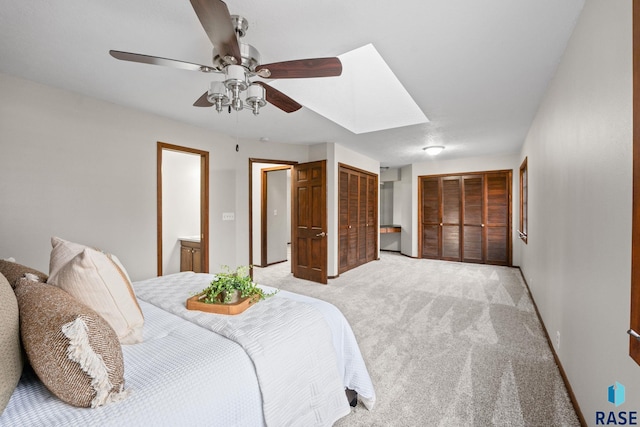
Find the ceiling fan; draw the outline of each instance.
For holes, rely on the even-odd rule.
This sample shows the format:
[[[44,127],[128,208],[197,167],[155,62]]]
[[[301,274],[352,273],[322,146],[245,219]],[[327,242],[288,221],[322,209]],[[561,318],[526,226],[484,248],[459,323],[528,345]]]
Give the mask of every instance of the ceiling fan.
[[[108,53],[116,59],[134,62],[166,66],[195,71],[224,74],[225,81],[213,81],[208,91],[195,101],[194,107],[208,107],[215,106],[219,113],[226,107],[238,111],[244,108],[251,109],[256,116],[267,102],[288,113],[299,110],[302,106],[290,97],[261,81],[250,81],[252,77],[268,78],[272,79],[326,77],[339,76],[342,72],[342,65],[340,59],[336,57],[304,59],[266,64],[260,64],[260,53],[251,45],[239,42],[238,38],[244,37],[248,28],[248,21],[239,15],[230,15],[227,5],[222,0],[190,0],[196,14],[213,45],[213,65],[203,65],[159,57],[113,50]],[[245,102],[241,97],[241,93],[246,91]]]

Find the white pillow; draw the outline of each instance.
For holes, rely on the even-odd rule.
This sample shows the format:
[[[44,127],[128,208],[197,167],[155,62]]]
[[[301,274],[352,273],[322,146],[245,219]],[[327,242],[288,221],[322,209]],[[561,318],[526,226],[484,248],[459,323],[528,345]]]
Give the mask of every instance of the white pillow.
[[[75,243],[69,242],[56,238],[52,238],[53,249],[51,254],[50,269],[53,274],[48,278],[47,283],[60,287],[81,302],[99,313],[110,325],[115,331],[121,344],[133,344],[144,341],[142,335],[144,323],[144,318],[136,298],[129,278],[123,266],[115,256]]]
[[[105,253],[100,249],[69,241],[54,236],[51,238],[52,250],[50,255],[49,276],[54,276],[60,268],[66,264],[85,249],[89,248],[101,252]],[[129,282],[131,281],[126,270],[119,260],[115,255],[104,253],[111,258],[123,272]]]

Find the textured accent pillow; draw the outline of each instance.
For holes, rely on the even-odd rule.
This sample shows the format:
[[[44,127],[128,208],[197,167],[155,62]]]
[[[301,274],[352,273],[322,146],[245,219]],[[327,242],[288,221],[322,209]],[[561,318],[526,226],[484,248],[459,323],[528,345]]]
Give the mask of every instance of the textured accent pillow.
[[[25,273],[31,273],[36,275],[43,282],[47,281],[48,276],[40,271],[34,269],[11,261],[5,260],[0,260],[0,273],[3,274],[8,281],[12,288],[15,288],[17,280],[24,277]]]
[[[23,360],[20,340],[19,317],[18,304],[13,290],[5,276],[0,273],[0,301],[2,305],[0,313],[0,414],[4,411],[11,396],[20,379],[23,368]]]
[[[20,311],[20,324],[22,341],[29,361],[37,375],[46,387],[61,400],[78,407],[96,407],[123,399],[129,394],[124,389],[124,363],[121,346],[115,333],[106,321],[94,311],[77,301],[67,293],[57,287],[23,278],[18,280],[15,291]]]
[[[115,331],[121,344],[135,344],[143,341],[143,333],[144,319],[128,276],[121,265],[113,255],[106,254],[97,250],[86,247],[60,268],[54,268],[54,273],[49,278],[47,283],[57,286],[70,294],[82,303],[93,309],[105,319]]]

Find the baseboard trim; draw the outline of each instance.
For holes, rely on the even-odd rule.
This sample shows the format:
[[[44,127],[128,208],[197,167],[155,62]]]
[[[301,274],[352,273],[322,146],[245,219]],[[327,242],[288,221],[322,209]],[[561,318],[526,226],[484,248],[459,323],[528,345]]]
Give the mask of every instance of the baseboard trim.
[[[581,410],[562,364],[559,359],[545,324],[541,316],[538,308],[527,281],[520,267],[517,267],[524,282],[534,307],[537,316],[541,324],[556,364],[559,370],[560,374],[567,389],[569,397],[571,401],[577,416],[582,427],[588,427],[588,425]]]

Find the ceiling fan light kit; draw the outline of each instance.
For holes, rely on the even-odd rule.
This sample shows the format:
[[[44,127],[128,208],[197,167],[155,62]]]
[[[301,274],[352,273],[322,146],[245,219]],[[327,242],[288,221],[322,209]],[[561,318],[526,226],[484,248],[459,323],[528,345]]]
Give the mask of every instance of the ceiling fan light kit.
[[[193,105],[197,107],[210,107],[214,105],[219,114],[226,106],[238,111],[248,108],[257,116],[261,108],[270,103],[285,112],[290,113],[298,110],[303,106],[288,96],[263,82],[249,80],[254,77],[278,79],[287,78],[304,78],[340,76],[342,72],[342,64],[338,57],[295,60],[261,65],[259,52],[251,45],[239,42],[238,38],[244,37],[248,29],[248,21],[243,17],[236,15],[230,15],[226,4],[220,0],[190,0],[192,6],[213,46],[213,66],[195,64],[182,61],[140,54],[111,50],[110,55],[119,60],[164,66],[208,73],[212,72],[224,74],[225,81],[212,81],[209,88]]]

